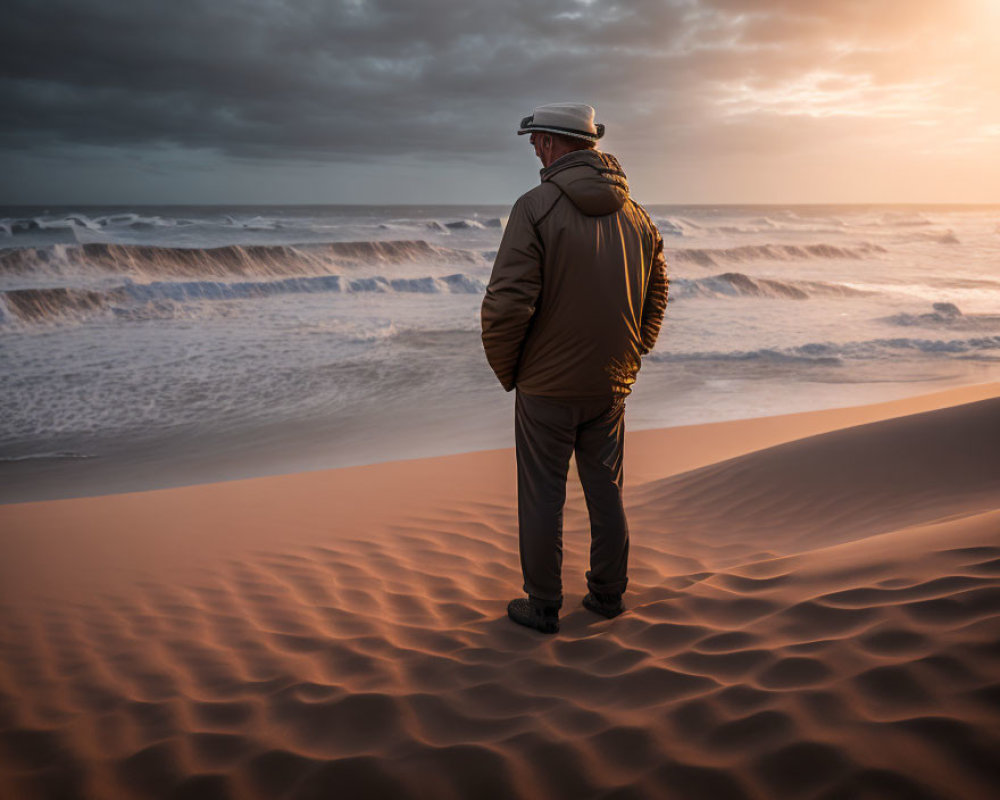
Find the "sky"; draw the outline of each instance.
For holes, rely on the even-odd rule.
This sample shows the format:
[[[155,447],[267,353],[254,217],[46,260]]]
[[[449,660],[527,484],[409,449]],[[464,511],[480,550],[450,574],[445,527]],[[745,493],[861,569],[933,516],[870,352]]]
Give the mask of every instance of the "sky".
[[[539,104],[555,102],[588,102],[608,129],[600,147],[621,160],[637,200],[648,203],[1000,202],[1000,0],[476,0],[7,0],[0,45],[0,204],[417,203],[510,203],[537,182],[539,165],[517,124]]]

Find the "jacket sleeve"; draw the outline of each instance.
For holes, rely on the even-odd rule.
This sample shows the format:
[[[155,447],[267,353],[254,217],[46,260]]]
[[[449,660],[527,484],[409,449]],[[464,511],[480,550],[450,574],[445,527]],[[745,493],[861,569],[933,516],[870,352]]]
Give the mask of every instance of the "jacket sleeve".
[[[506,391],[514,389],[518,363],[531,320],[534,315],[541,288],[542,245],[523,197],[514,204],[504,232],[481,309],[482,339],[488,362]]]
[[[668,300],[668,290],[669,280],[667,274],[662,237],[657,230],[653,253],[652,266],[646,295],[643,304],[641,326],[641,354],[645,355],[651,351],[655,345],[661,328]]]

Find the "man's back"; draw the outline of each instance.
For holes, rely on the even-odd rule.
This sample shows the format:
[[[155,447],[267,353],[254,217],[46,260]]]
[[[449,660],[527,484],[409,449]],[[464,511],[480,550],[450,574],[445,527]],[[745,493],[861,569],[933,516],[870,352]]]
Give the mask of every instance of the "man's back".
[[[586,573],[588,592],[581,602],[588,610],[610,619],[626,611],[622,598],[628,583],[629,531],[623,502],[625,402],[645,354],[655,345],[665,310],[668,288],[661,236],[643,209],[629,199],[626,178],[615,158],[594,149],[605,132],[592,107],[575,102],[543,105],[522,120],[517,134],[526,135],[543,165],[540,185],[517,200],[504,233],[482,307],[482,339],[489,362],[506,391],[515,389],[514,416],[520,554],[527,598],[516,598],[508,604],[508,615],[514,622],[550,634],[559,631],[558,613],[562,605],[562,524],[568,465],[574,456],[591,522],[590,570]]]
[[[644,210],[629,198],[626,178],[615,157],[595,150],[579,150],[564,155],[542,171],[542,183],[521,197],[512,210],[482,308],[483,340],[488,359],[506,389],[515,386],[526,394],[554,397],[606,397],[629,394],[640,364],[640,357],[655,344],[667,299],[667,283],[661,237]]]

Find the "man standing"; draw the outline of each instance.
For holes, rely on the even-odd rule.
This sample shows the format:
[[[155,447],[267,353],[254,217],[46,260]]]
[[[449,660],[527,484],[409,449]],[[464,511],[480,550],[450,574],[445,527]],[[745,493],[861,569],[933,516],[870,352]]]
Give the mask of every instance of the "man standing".
[[[629,537],[622,496],[625,400],[640,368],[640,360],[656,343],[666,307],[668,283],[661,236],[644,209],[630,198],[625,174],[615,157],[595,149],[605,127],[594,123],[594,109],[588,105],[564,103],[541,106],[522,121],[518,134],[527,134],[543,166],[540,185],[521,196],[514,205],[500,245],[482,307],[482,338],[488,361],[506,391],[515,390],[515,418],[520,556],[527,598],[514,599],[507,608],[511,620],[547,633],[557,633],[562,602],[562,519],[569,460],[574,453],[590,516],[592,541],[584,607],[609,619],[625,611],[621,596],[626,589]]]

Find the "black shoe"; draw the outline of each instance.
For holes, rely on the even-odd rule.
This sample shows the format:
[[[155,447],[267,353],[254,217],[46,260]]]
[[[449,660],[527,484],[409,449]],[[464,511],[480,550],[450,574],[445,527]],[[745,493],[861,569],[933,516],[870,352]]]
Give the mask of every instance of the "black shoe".
[[[622,601],[622,595],[618,593],[613,594],[609,594],[589,592],[583,599],[583,604],[588,610],[610,619],[619,615],[626,610]]]
[[[533,628],[547,634],[553,634],[559,631],[558,607],[552,606],[545,606],[528,598],[518,598],[509,602],[507,610],[508,615],[514,622]]]

